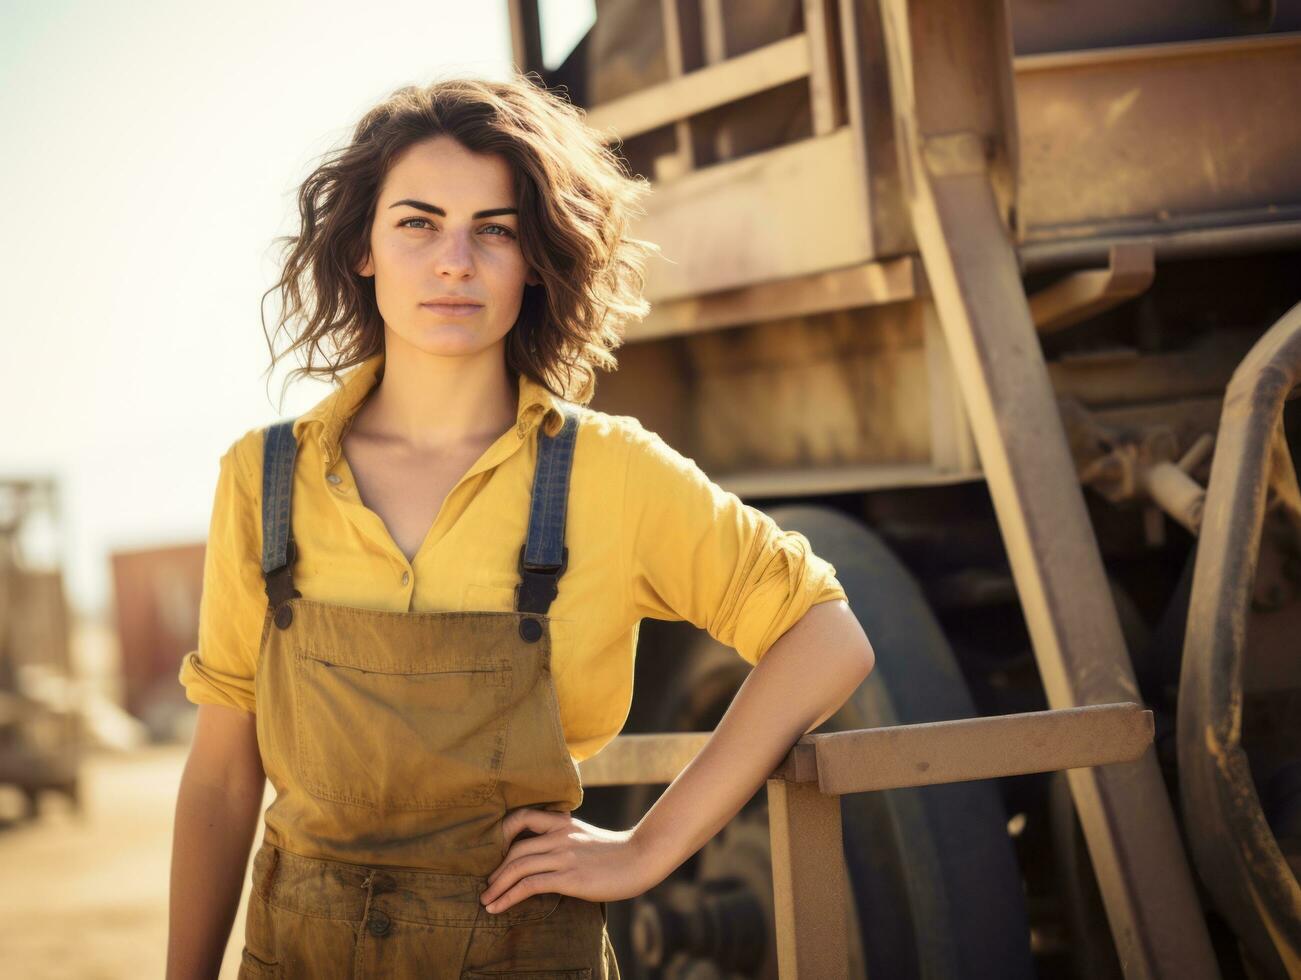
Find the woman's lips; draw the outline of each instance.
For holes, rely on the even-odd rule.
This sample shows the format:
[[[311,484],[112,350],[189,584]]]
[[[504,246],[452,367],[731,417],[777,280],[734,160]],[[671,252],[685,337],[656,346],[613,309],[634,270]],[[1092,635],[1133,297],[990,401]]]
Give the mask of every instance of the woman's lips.
[[[423,303],[422,307],[440,314],[452,316],[467,316],[478,312],[484,308],[480,304],[448,303]]]

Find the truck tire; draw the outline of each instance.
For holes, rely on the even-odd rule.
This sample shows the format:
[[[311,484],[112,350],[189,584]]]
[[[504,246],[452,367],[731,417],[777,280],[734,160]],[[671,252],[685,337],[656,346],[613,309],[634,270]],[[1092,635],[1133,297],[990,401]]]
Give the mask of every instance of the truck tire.
[[[1023,887],[998,786],[992,779],[845,796],[842,803],[845,854],[860,919],[868,977],[1029,978],[1034,976]],[[914,577],[877,535],[857,520],[823,507],[799,505],[774,508],[770,513],[781,527],[805,534],[815,553],[833,564],[853,610],[876,652],[876,667],[858,691],[820,730],[844,730],[920,723],[974,717],[975,707],[950,646]]]
[[[1028,979],[1034,977],[1023,888],[998,787],[990,780],[852,795],[842,798],[844,853],[860,931],[851,937],[851,977]],[[762,787],[731,823],[663,883],[640,898],[609,908],[609,927],[625,978],[775,977],[771,872],[766,846],[767,794]],[[817,554],[831,562],[878,657],[872,675],[818,731],[835,731],[971,717],[976,712],[952,651],[912,575],[870,529],[838,512],[815,506],[782,506],[769,512],[782,528],[805,534]],[[751,667],[734,652],[686,624],[647,623],[642,638],[655,648],[656,671],[635,703],[648,706],[635,720],[638,731],[701,731],[713,729]],[[631,827],[664,790],[660,786],[630,786],[593,798],[592,816]],[[696,918],[711,922],[705,939],[692,935],[693,952],[681,953]],[[756,839],[765,847],[761,859],[756,853]],[[644,953],[656,949],[647,966]]]

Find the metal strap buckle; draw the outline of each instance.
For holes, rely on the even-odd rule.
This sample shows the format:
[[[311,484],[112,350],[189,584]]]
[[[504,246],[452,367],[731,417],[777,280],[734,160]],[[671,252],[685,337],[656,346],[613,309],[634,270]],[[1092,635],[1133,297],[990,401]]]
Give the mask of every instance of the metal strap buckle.
[[[292,538],[287,542],[286,560],[284,564],[270,572],[264,573],[265,589],[272,609],[276,609],[287,599],[301,596],[300,592],[293,587],[292,572],[292,566],[296,558],[296,545]]]
[[[527,567],[524,558],[527,545],[520,549],[518,568],[521,579],[518,589],[517,610],[522,611],[541,613],[547,609],[558,594],[558,578],[567,570],[568,558],[568,547],[562,548],[562,563],[558,566]]]

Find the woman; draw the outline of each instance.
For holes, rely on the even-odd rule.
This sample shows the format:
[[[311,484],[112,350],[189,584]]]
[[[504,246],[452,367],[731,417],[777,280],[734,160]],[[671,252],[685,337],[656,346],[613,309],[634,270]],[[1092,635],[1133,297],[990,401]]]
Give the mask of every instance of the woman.
[[[198,647],[179,672],[199,719],[178,796],[172,865],[169,977],[215,976],[237,907],[266,777],[277,790],[254,863],[240,976],[619,977],[605,925],[606,902],[644,893],[696,851],[742,807],[799,737],[838,709],[872,668],[873,655],[830,565],[811,553],[807,541],[724,491],[635,419],[590,410],[596,368],[612,369],[624,322],[647,312],[640,291],[644,258],[654,247],[626,236],[645,183],[629,177],[574,107],[519,78],[509,83],[459,79],[400,90],[364,116],[349,143],[310,175],[300,190],[301,233],[288,239],[281,325],[300,320],[289,349],[307,351],[306,372],[342,381],[312,412],[241,436],[222,458],[206,558]],[[616,736],[628,712],[638,623],[644,617],[691,620],[756,665],[706,747],[633,829],[605,830],[572,817],[583,796],[576,766]]]

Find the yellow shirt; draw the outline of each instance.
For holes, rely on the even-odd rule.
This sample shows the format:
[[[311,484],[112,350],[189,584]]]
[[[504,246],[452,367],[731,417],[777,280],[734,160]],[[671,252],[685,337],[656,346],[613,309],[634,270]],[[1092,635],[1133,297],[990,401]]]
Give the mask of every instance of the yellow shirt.
[[[569,563],[551,607],[553,674],[565,737],[576,761],[592,756],[620,732],[631,702],[635,650],[641,618],[690,621],[752,664],[815,603],[846,597],[832,565],[814,554],[802,533],[781,530],[767,515],[714,484],[696,465],[634,419],[584,408],[575,445],[566,523]],[[292,425],[299,444],[292,495],[292,524],[298,555],[293,571],[295,587],[308,599],[388,611],[513,610],[519,548],[525,539],[537,444],[532,431],[546,417],[549,433],[562,422],[552,392],[520,375],[517,423],[492,444],[449,493],[413,562],[409,563],[376,513],[363,504],[340,444],[344,431],[380,376],[382,352],[350,370],[336,389]],[[197,650],[184,657],[179,676],[189,700],[254,710],[254,676],[267,601],[261,570],[262,432],[259,427],[244,434],[222,456],[205,558]]]

